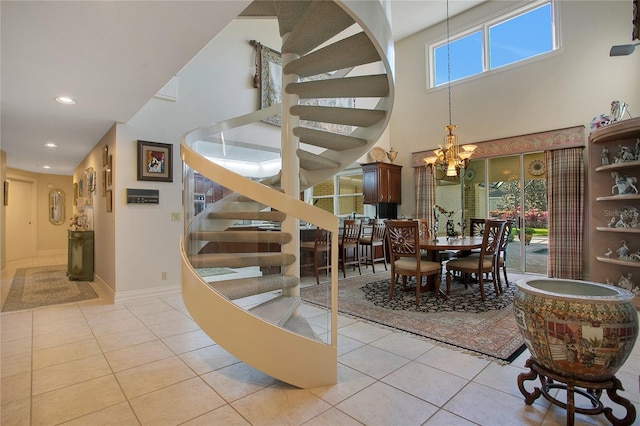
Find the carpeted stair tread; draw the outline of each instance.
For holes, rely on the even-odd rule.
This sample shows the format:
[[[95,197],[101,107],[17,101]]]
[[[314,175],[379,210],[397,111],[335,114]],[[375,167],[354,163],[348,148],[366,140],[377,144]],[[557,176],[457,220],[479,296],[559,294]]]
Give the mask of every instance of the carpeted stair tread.
[[[328,123],[348,125],[363,127],[368,127],[373,125],[386,117],[386,111],[382,110],[373,110],[353,108],[315,106],[301,105],[292,106],[290,110],[292,115],[298,116],[301,120],[316,121]]]
[[[190,239],[194,240],[216,242],[229,242],[252,243],[271,243],[284,244],[289,242],[293,239],[290,233],[279,231],[258,231],[249,230],[245,231],[201,231],[190,233]]]
[[[305,318],[298,315],[294,315],[282,326],[286,329],[295,333],[306,337],[314,340],[321,341],[320,337],[314,331],[311,326]]]
[[[262,253],[210,253],[193,255],[189,256],[189,260],[194,268],[221,267],[237,268],[255,266],[285,266],[293,264],[297,258],[292,254],[284,254],[277,252],[264,252]]]
[[[288,84],[285,89],[286,93],[299,95],[301,99],[316,98],[334,98],[347,97],[351,98],[374,97],[384,97],[388,95],[389,87],[387,77],[383,74],[377,75],[368,75],[355,77],[333,78],[321,80],[309,81]]]
[[[249,309],[250,312],[267,321],[280,327],[284,325],[295,312],[297,308],[301,305],[301,301],[299,297],[285,296],[281,295],[266,302]]]
[[[286,217],[285,213],[277,211],[247,211],[243,212],[223,211],[217,212],[210,212],[207,216],[208,219],[225,219],[248,220],[254,220],[278,222],[282,222]]]
[[[275,275],[266,275],[258,277],[253,277],[210,282],[209,285],[229,299],[234,300],[255,295],[283,289],[296,287],[300,281],[297,277],[289,275]]]
[[[327,168],[336,168],[340,166],[340,163],[310,152],[299,149],[296,152],[298,157],[300,161],[300,167],[306,170],[319,170]]]
[[[312,52],[293,61],[286,65],[283,69],[283,73],[287,75],[295,74],[301,77],[307,77],[338,70],[372,63],[380,61],[380,57],[376,49],[363,31],[350,37],[343,39],[332,44]]]
[[[293,131],[294,135],[300,138],[301,143],[307,144],[335,151],[341,151],[356,148],[361,148],[367,145],[368,141],[366,139],[358,138],[352,136],[339,134],[316,129],[297,127]]]
[[[354,24],[354,19],[335,3],[327,1],[313,1],[301,16],[286,15],[292,17],[291,22],[280,12],[281,8],[277,8],[280,25],[281,35],[289,33],[282,46],[282,53],[295,53],[299,55],[305,54]],[[322,21],[322,25],[317,24]],[[291,2],[283,2],[286,4]]]

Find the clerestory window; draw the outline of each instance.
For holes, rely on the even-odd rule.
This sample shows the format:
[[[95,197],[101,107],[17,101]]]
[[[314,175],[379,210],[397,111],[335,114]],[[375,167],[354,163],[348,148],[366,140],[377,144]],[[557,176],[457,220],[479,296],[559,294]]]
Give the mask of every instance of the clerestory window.
[[[526,6],[456,34],[450,34],[448,39],[442,40],[429,46],[430,58],[430,88],[449,83],[449,75],[452,82],[510,65],[551,52],[558,49],[557,32],[553,1],[533,1]]]

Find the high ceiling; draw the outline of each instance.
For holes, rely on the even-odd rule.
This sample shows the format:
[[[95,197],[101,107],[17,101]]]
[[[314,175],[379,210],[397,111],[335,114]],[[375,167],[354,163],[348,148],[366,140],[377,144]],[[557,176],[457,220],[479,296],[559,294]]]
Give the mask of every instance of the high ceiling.
[[[0,2],[1,22],[1,123],[0,148],[6,152],[8,167],[39,173],[71,175],[74,169],[115,122],[126,122],[219,32],[251,2],[243,0],[223,1],[168,1],[164,2],[111,1],[107,2],[69,1],[4,1]],[[391,0],[391,11],[394,40],[399,40],[443,20],[447,13],[445,0],[412,1]],[[487,0],[452,0],[449,6],[451,17]],[[54,102],[57,96],[72,96],[78,104],[70,106]],[[45,148],[44,143],[57,143],[57,148]]]

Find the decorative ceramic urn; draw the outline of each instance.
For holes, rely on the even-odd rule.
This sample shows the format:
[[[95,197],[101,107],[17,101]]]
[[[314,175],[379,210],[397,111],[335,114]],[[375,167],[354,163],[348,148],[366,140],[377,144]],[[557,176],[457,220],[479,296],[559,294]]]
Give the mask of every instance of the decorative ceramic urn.
[[[634,294],[622,288],[586,281],[545,278],[517,281],[517,292],[514,299],[514,311],[519,328],[534,361],[543,367],[559,375],[579,380],[596,382],[611,379],[624,363],[633,349],[638,333],[638,314],[632,302]]]

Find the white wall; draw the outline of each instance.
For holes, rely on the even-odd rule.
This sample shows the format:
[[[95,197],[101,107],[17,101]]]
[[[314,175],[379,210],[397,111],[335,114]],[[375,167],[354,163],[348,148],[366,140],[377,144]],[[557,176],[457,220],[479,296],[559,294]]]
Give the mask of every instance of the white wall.
[[[114,208],[117,212],[116,233],[116,270],[117,294],[154,288],[179,286],[180,280],[179,240],[183,229],[183,222],[171,222],[171,212],[182,212],[182,174],[179,143],[183,134],[197,127],[256,111],[259,91],[251,86],[254,71],[254,48],[248,43],[252,38],[273,49],[279,49],[280,43],[276,21],[268,19],[254,20],[237,19],[203,49],[177,76],[177,102],[152,98],[128,123],[117,125],[118,156],[115,168]],[[143,140],[173,144],[173,183],[137,181],[137,140]],[[124,199],[126,188],[141,188],[160,190],[160,205],[144,205],[126,204]],[[260,123],[261,131],[272,133],[280,130],[270,125]],[[162,272],[166,272],[167,279],[162,281]]]
[[[562,49],[555,53],[526,65],[497,71],[490,74],[452,85],[453,123],[459,125],[457,133],[462,144],[580,125],[588,125],[593,117],[602,113],[609,114],[611,100],[626,101],[633,116],[640,115],[640,53],[625,57],[609,58],[608,53],[611,45],[631,43],[631,1],[558,1]],[[425,51],[428,44],[445,36],[445,26],[440,25],[419,33],[396,44],[396,102],[391,123],[390,145],[400,152],[396,163],[403,165],[403,202],[398,213],[408,216],[415,215],[415,205],[413,171],[410,162],[410,153],[434,148],[441,143],[445,125],[448,124],[447,89],[426,91]],[[486,16],[491,16],[514,4],[514,2],[488,2],[451,20],[451,32],[469,26]]]

